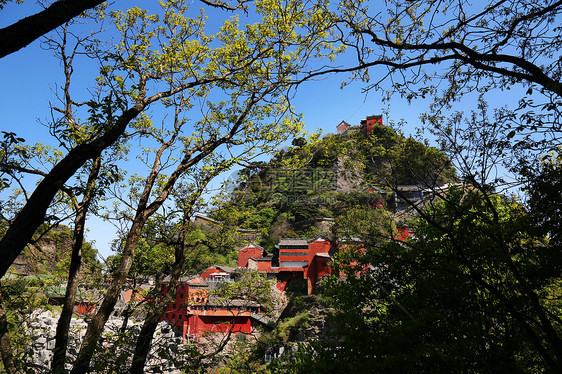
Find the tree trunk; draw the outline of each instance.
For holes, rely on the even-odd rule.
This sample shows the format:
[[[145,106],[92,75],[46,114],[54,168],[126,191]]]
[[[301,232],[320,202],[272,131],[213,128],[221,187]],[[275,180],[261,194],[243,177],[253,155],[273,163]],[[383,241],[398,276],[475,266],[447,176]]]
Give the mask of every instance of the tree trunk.
[[[2,42],[0,45],[0,58],[19,50],[48,32],[64,24],[88,9],[100,4],[105,0],[59,0],[50,5],[49,7],[38,13],[22,19],[11,25],[4,28],[0,29],[0,39]]]
[[[71,372],[72,374],[85,373],[89,371],[90,367],[90,362],[96,349],[97,343],[103,331],[104,326],[112,312],[120,294],[133,261],[136,246],[141,235],[142,229],[149,216],[145,212],[137,215],[127,238],[125,248],[123,252],[121,264],[113,276],[113,280],[107,291],[102,304],[95,315],[90,322],[82,343],[82,345]]]
[[[1,289],[0,290],[0,353],[2,357],[4,368],[7,374],[15,374],[19,371],[17,371],[13,361],[13,352],[12,350],[9,336],[8,323],[5,311],[4,302]]]
[[[98,176],[101,164],[99,156],[94,162],[89,176],[85,195],[79,207],[75,220],[74,237],[67,285],[63,308],[57,326],[54,352],[51,368],[53,374],[65,373],[65,363],[69,333],[69,328],[75,304],[78,285],[78,278],[82,262],[82,248],[84,237],[85,222],[87,213],[93,196],[94,185]]]
[[[0,277],[2,277],[23,249],[29,242],[37,229],[44,221],[45,214],[54,197],[68,179],[72,176],[89,160],[100,156],[101,152],[115,143],[124,132],[129,122],[133,119],[145,108],[146,104],[138,102],[136,105],[122,114],[111,129],[103,135],[89,143],[79,145],[71,150],[47,175],[38,185],[27,202],[13,221],[0,241]]]
[[[162,315],[171,301],[175,296],[178,279],[181,275],[182,268],[185,263],[185,236],[183,233],[180,237],[180,244],[176,251],[176,260],[173,267],[171,278],[166,295],[162,300],[158,301],[156,307],[148,313],[137,340],[132,365],[129,372],[131,374],[143,374],[154,334]],[[161,283],[159,281],[157,285]]]

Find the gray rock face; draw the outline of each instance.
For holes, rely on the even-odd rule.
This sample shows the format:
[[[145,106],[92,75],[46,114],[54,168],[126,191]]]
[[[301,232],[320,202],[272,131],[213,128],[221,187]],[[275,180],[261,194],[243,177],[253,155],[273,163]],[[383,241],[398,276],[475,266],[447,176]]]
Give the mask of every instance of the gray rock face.
[[[363,182],[363,173],[361,167],[361,163],[346,156],[338,157],[336,169],[337,173],[337,184],[336,182],[337,191],[342,192],[350,192],[359,190],[362,182]]]
[[[40,373],[47,373],[49,370],[53,354],[52,352],[55,346],[55,341],[56,327],[59,316],[54,316],[50,311],[38,311],[30,320],[26,328],[31,339],[29,368],[33,367],[35,372]],[[67,357],[70,362],[74,360],[79,350],[81,342],[87,328],[87,322],[82,319],[72,319],[70,327],[70,335],[68,344]],[[158,340],[159,344],[172,345],[179,345],[183,344],[182,338],[176,338],[173,327],[166,322],[161,322],[158,327],[155,333],[155,340]],[[147,372],[159,372],[167,374],[177,374],[181,372],[177,369],[166,360],[158,357],[154,349],[147,363]],[[121,327],[124,319],[116,317],[109,319],[105,327],[104,334],[106,339],[103,345],[107,347],[112,338]],[[141,321],[128,321],[127,328],[128,331],[139,330],[142,325]],[[132,354],[124,356],[132,360]],[[66,369],[71,369],[70,364]]]

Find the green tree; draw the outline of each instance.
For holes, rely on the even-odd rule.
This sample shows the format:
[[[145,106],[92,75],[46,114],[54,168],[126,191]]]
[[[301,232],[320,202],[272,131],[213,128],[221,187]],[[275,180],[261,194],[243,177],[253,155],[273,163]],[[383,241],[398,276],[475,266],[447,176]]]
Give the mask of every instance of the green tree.
[[[293,3],[281,8],[273,2],[257,2],[257,13],[267,13],[262,22],[240,31],[237,20],[229,20],[215,37],[205,36],[204,17],[189,18],[187,6],[183,4],[164,4],[160,15],[151,15],[137,8],[122,13],[110,12],[116,30],[121,34],[119,43],[112,47],[91,45],[90,50],[101,63],[97,99],[88,101],[91,121],[97,121],[90,134],[68,152],[43,178],[8,228],[0,243],[0,250],[6,260],[0,269],[3,275],[43,219],[44,215],[60,186],[79,170],[87,160],[94,159],[109,147],[119,142],[127,130],[146,132],[143,123],[147,119],[141,115],[149,106],[168,108],[175,96],[177,102],[198,96],[210,98],[200,103],[214,112],[195,122],[196,131],[208,131],[218,138],[227,135],[232,146],[242,143],[240,139],[221,130],[232,129],[228,124],[236,119],[236,110],[243,110],[244,102],[255,103],[270,97],[275,99],[270,108],[258,114],[255,108],[247,107],[248,113],[256,119],[236,128],[245,132],[266,130],[259,125],[267,118],[280,121],[279,114],[291,111],[282,94],[295,80],[296,73],[306,65],[309,58],[320,58],[333,52],[331,45],[322,42],[327,35],[321,10],[307,8],[308,19],[302,18],[298,10],[299,4]],[[291,19],[292,25],[303,33],[293,33],[287,24],[281,28],[279,21],[289,13],[299,14]],[[219,111],[226,103],[217,92],[223,90],[235,109]],[[185,140],[195,144],[199,139],[193,137]],[[269,134],[272,141],[279,128]],[[193,104],[184,101],[183,105],[189,109]],[[257,148],[248,148],[255,155]],[[80,102],[74,102],[75,109]]]
[[[433,97],[434,103],[428,119],[432,119],[461,102],[474,102],[474,92],[494,95],[502,91],[515,90],[515,98],[509,103],[515,105],[504,117],[506,126],[504,135],[530,145],[544,149],[556,143],[560,135],[557,107],[562,93],[558,45],[561,41],[561,32],[557,25],[562,9],[562,4],[558,1],[499,0],[485,3],[473,3],[465,1],[432,1],[418,2],[395,0],[387,2],[385,8],[373,6],[364,1],[344,0],[336,12],[335,25],[339,32],[339,38],[356,56],[356,62],[343,67],[335,67],[314,74],[319,75],[331,72],[352,72],[352,78],[366,81],[368,89],[389,89],[388,94],[398,93],[410,100]],[[538,132],[542,135],[540,140],[531,135]]]
[[[540,233],[548,237],[551,245],[560,247],[562,244],[562,207],[559,197],[562,192],[562,169],[560,152],[550,154],[543,158],[541,165],[535,170],[527,169],[526,172],[532,174],[527,176],[531,182],[527,188],[529,199],[528,203],[533,223]]]
[[[366,237],[367,252],[360,259],[359,265],[352,265],[357,258],[341,258],[337,265],[349,275],[344,281],[333,278],[327,289],[339,312],[337,342],[317,344],[303,351],[313,355],[302,369],[334,366],[330,373],[345,369],[354,372],[421,372],[430,370],[440,372],[500,372],[559,371],[562,328],[556,295],[559,291],[558,281],[562,264],[557,251],[529,224],[529,216],[522,204],[498,195],[483,193],[472,188],[450,188],[444,199],[422,211],[414,226],[416,238],[403,243],[394,241],[377,242],[378,234],[374,232]],[[371,271],[358,271],[366,267]]]
[[[102,4],[104,0],[57,0],[40,12],[33,14],[18,21],[13,24],[0,29],[0,36],[4,41],[0,48],[0,58],[17,51],[49,32],[57,28],[70,21],[82,13]],[[201,2],[210,6],[232,11],[239,9],[245,9],[246,0],[241,0],[232,4],[222,1],[201,0]],[[2,0],[0,3],[0,11],[6,3],[11,0]],[[16,0],[17,4],[23,2],[23,0]]]
[[[70,74],[66,75],[63,108],[54,111],[63,114],[55,123],[53,135],[68,148],[58,152],[53,166],[40,175],[40,181],[33,192],[12,215],[2,212],[8,225],[0,242],[3,274],[37,229],[58,193],[83,169],[89,160],[99,160],[111,147],[126,149],[128,140],[138,141],[138,162],[146,167],[146,174],[131,176],[127,184],[115,179],[111,188],[122,204],[115,212],[124,212],[119,218],[123,224],[125,237],[121,258],[101,304],[91,321],[73,369],[74,373],[88,371],[102,332],[132,265],[144,227],[152,215],[167,208],[168,200],[175,190],[181,190],[185,196],[176,195],[179,233],[170,270],[172,278],[170,287],[174,287],[186,262],[187,234],[193,208],[211,179],[235,164],[247,162],[258,155],[269,152],[301,128],[300,118],[292,112],[287,94],[297,75],[312,58],[328,56],[335,50],[323,41],[327,35],[321,10],[299,2],[256,1],[253,10],[259,22],[241,27],[236,17],[226,20],[214,35],[207,34],[204,14],[194,14],[184,2],[160,2],[161,10],[154,14],[137,8],[108,11],[107,17],[113,27],[109,30],[116,43],[101,43],[102,35],[97,35],[95,40],[78,38],[87,56],[99,62],[100,71],[92,97],[87,100],[67,99]],[[149,314],[136,342],[131,372],[142,372],[154,331],[168,300],[162,300]],[[78,68],[79,64],[61,47],[62,66],[68,73]],[[57,360],[51,369],[55,372],[64,370],[63,360]],[[8,146],[21,141],[17,137],[7,134]],[[61,46],[65,47],[67,34],[63,32]],[[227,3],[210,3],[225,8]],[[161,111],[161,116],[147,110]]]

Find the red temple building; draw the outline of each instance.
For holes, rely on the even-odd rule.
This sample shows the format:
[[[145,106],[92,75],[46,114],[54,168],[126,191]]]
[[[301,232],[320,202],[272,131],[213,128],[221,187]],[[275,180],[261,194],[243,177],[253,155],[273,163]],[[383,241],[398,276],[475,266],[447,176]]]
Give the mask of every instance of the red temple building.
[[[224,266],[212,266],[200,275],[192,277],[183,277],[179,279],[174,298],[163,315],[162,320],[166,320],[174,326],[177,333],[185,339],[192,337],[198,338],[207,333],[251,333],[259,325],[265,322],[260,316],[261,306],[253,301],[236,299],[230,300],[221,299],[216,296],[210,295],[210,290],[219,283],[232,281],[230,274],[224,270],[232,269]],[[163,295],[169,292],[164,284]]]
[[[360,121],[360,125],[351,126],[345,121],[340,122],[336,127],[337,134],[343,134],[348,131],[360,131],[366,134],[370,134],[372,130],[375,126],[383,126],[383,119],[382,115],[371,115]]]
[[[228,281],[226,282],[232,281],[231,275],[234,271],[234,269],[230,267],[226,266],[218,265],[213,265],[199,275],[204,280],[208,282],[215,282]]]
[[[201,305],[206,303],[208,299],[208,291],[209,285],[201,276],[195,276],[193,277],[182,277],[178,280],[178,284],[175,291],[175,297],[166,310],[162,319],[166,320],[176,327],[177,329],[183,326],[183,322],[189,320],[190,310],[189,306],[202,304]],[[162,292],[164,297],[168,291],[165,278]]]
[[[259,315],[261,312],[261,306],[257,303],[246,300],[240,300],[236,299],[227,301],[212,297],[206,304],[194,305],[188,308],[188,318],[182,322],[182,337],[193,336],[198,337],[207,333],[243,333],[247,334],[252,333],[257,326],[262,323]]]
[[[251,257],[255,259],[262,257],[264,250],[262,247],[254,244],[249,244],[242,248],[238,249],[238,268],[248,268],[248,261]]]
[[[341,134],[347,131],[351,126],[351,125],[344,121],[343,121],[336,127],[337,131],[337,134]]]
[[[330,264],[332,260],[332,256],[335,251],[331,242],[323,237],[317,237],[309,241],[309,248],[308,263],[303,274],[305,279],[307,280],[307,288],[309,296],[312,293],[318,281],[327,276],[332,274]]]
[[[307,280],[307,285],[308,295],[313,292],[318,282],[325,277],[332,274],[332,269],[330,265],[334,254],[340,250],[364,250],[362,242],[352,243],[338,243],[335,245],[329,240],[320,235],[311,239],[280,239],[279,246],[279,264],[277,277],[279,290],[284,290],[285,286],[291,279],[300,278]]]
[[[367,116],[365,120],[361,120],[360,124],[362,129],[365,133],[370,134],[374,126],[383,126],[383,120],[382,115],[374,115],[370,116]]]

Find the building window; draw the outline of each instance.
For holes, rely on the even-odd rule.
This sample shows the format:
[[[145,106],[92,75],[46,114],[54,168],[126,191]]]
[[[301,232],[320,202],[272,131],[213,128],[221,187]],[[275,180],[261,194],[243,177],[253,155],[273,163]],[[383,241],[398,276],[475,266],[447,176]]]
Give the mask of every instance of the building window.
[[[280,267],[303,267],[303,266],[308,264],[308,261],[280,261]]]
[[[306,250],[308,250],[309,249],[308,244],[305,245],[280,245],[280,248],[281,250],[286,249]]]
[[[308,256],[308,252],[280,252],[279,256]]]

